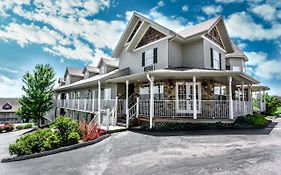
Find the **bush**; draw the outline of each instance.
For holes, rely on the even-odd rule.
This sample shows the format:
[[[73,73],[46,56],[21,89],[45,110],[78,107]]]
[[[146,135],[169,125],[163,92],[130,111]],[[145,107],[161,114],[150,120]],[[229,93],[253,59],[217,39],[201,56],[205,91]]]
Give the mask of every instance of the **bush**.
[[[10,132],[14,130],[14,125],[7,123],[4,125],[4,129],[6,132]]]
[[[254,115],[249,115],[242,117],[244,116],[238,117],[235,121],[235,125],[248,125],[256,127],[262,127],[268,124],[269,122],[265,117],[264,115],[257,113],[252,114]]]
[[[58,148],[61,146],[61,140],[59,136],[59,135],[48,128],[44,128],[46,129],[40,129],[24,136],[18,139],[17,139],[15,144],[11,144],[9,147],[10,154],[15,154],[19,156],[32,154],[50,150]]]
[[[57,117],[54,123],[54,124],[51,125],[51,128],[55,129],[57,133],[58,133],[62,140],[62,144],[64,145],[68,145],[68,136],[69,136],[71,132],[77,132],[79,134],[79,138],[81,136],[81,132],[79,127],[79,123],[77,121],[70,119],[72,118],[62,116],[58,116],[60,117]]]
[[[17,126],[16,127],[17,130],[22,130],[23,128],[23,126],[21,125],[19,125]]]
[[[67,140],[68,145],[77,144],[79,142],[80,138],[80,137],[79,133],[75,132],[70,132],[72,133],[69,133]]]
[[[0,133],[4,132],[3,131],[3,127],[1,125],[0,127]]]
[[[24,125],[23,124],[23,129],[25,129],[32,128],[33,124],[32,123],[28,123]]]

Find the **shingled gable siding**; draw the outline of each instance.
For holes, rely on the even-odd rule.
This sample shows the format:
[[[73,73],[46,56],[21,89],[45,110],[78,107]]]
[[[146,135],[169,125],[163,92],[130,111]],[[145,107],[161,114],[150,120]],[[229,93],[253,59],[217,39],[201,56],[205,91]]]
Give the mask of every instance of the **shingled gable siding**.
[[[181,67],[182,65],[182,51],[183,53],[182,45],[179,44],[173,41],[170,41],[169,44],[169,67],[173,68],[174,67]]]
[[[144,68],[142,66],[142,53],[148,50],[152,49],[157,48],[158,55],[157,59],[157,63],[155,65],[155,69],[167,68],[168,66],[168,39],[164,39],[155,43],[136,50],[131,51],[133,52],[128,52],[126,51],[126,47],[124,47],[119,56],[119,68],[122,69],[129,67],[130,69],[130,74],[134,74],[142,72],[144,72]]]
[[[204,52],[203,43],[203,39],[199,39],[188,43],[182,46],[182,67],[200,68],[204,68]]]
[[[213,48],[211,49],[215,50],[221,54],[221,69],[224,70],[225,70],[226,66],[225,57],[225,53],[219,48],[218,47],[218,46],[209,41],[210,40],[204,39],[204,68],[208,69],[212,69],[211,64],[210,52],[210,48]]]

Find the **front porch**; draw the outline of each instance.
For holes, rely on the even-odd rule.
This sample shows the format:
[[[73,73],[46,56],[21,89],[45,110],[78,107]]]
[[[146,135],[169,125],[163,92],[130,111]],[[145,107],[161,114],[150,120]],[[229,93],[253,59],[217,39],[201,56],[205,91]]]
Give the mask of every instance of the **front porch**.
[[[133,118],[139,118],[139,120],[148,121],[151,128],[154,124],[154,123],[160,120],[174,121],[179,120],[183,122],[213,122],[217,121],[226,122],[233,122],[236,117],[254,113],[253,112],[252,103],[252,96],[251,85],[258,82],[241,72],[208,70],[177,71],[173,70],[157,70],[151,72],[117,78],[107,81],[113,83],[126,83],[126,91],[128,95],[129,85],[134,85],[134,94],[130,96],[130,98],[136,98],[129,101],[136,101],[132,105],[128,105],[128,110],[126,110],[127,120],[131,120]],[[125,100],[129,100],[129,94]],[[246,90],[246,86],[249,88]]]

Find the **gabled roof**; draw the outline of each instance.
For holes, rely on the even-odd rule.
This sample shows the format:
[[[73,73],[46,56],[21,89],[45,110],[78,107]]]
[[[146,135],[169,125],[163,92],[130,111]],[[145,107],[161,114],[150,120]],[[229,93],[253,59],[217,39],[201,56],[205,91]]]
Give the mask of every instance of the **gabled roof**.
[[[17,98],[0,98],[0,112],[16,112],[19,108],[20,106],[17,102]],[[7,105],[5,104],[10,104],[8,105],[12,106],[12,108],[7,110],[3,109],[3,106]]]
[[[245,55],[243,51],[241,51],[239,47],[237,45],[233,44],[234,52],[232,53],[226,54],[226,56],[224,57],[228,58],[232,57],[237,58],[242,58],[246,61],[248,61],[248,59],[246,55]]]
[[[205,33],[209,31],[221,18],[222,20],[222,17],[220,16],[218,16],[198,24],[194,25],[183,30],[177,33],[180,35],[184,38],[186,38],[199,34]]]
[[[135,34],[135,35],[130,43],[137,37],[138,40],[139,38],[139,37],[138,33],[141,32],[141,34],[145,32],[148,27],[151,26],[156,29],[163,33],[169,37],[175,36],[182,37],[173,31],[167,28],[135,12],[134,12],[126,27],[117,44],[114,50],[113,49],[112,57],[117,58],[122,50],[124,45],[128,39],[135,26],[135,25],[139,20],[143,21],[141,25]],[[138,42],[134,43],[137,44],[137,43]]]
[[[62,77],[61,76],[58,80],[58,83],[65,82],[64,78]]]
[[[187,41],[194,37],[200,37],[208,33],[216,26],[222,39],[222,42],[224,46],[227,53],[232,53],[234,50],[232,46],[230,37],[229,36],[222,17],[220,16],[211,19],[190,27],[182,31],[177,33],[161,25],[156,23],[149,19],[135,12],[134,12],[123,33],[120,39],[119,39],[118,43],[113,52],[112,55],[114,58],[118,57],[125,44],[138,21],[141,20],[143,21],[132,40],[129,43],[127,47],[127,51],[132,51],[132,50],[146,30],[151,26],[169,37],[175,37],[174,39],[181,42],[183,41]]]
[[[105,58],[101,58],[97,66],[99,68],[102,62],[106,65],[111,67],[118,68],[119,66],[119,61],[115,59],[111,58],[113,59]]]
[[[64,77],[66,77],[67,73],[68,74],[72,76],[83,77],[84,75],[83,76],[83,71],[84,70],[70,67],[67,67],[65,73]]]
[[[91,73],[99,73],[99,69],[97,67],[91,66],[85,66],[85,69],[84,67],[82,74],[83,72],[83,74],[87,71]]]

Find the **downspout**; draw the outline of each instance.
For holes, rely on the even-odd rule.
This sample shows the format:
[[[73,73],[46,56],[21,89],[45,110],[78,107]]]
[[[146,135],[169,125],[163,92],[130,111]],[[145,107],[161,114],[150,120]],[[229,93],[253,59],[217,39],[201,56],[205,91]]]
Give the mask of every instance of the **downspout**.
[[[146,76],[150,83],[150,116],[149,120],[150,130],[153,126],[153,124],[152,120],[154,116],[154,101],[153,88],[154,78],[149,76],[149,74],[146,75]]]

